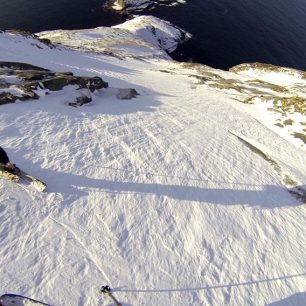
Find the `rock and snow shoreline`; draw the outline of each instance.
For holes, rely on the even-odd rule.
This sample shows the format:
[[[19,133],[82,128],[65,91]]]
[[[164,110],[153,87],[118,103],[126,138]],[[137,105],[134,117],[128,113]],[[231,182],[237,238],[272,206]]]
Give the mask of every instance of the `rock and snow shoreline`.
[[[117,11],[139,12],[150,9],[154,8],[157,6],[167,5],[168,6],[172,6],[181,4],[186,2],[183,0],[108,0],[106,5]]]

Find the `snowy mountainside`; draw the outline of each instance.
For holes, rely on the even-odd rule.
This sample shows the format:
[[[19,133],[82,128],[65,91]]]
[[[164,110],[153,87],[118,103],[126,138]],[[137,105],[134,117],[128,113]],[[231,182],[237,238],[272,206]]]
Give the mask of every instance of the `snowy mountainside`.
[[[67,104],[78,92],[77,87],[69,85],[58,91],[37,90],[40,99],[0,105],[0,145],[6,149],[13,162],[48,183],[47,193],[37,193],[0,179],[0,267],[1,293],[10,292],[26,295],[53,305],[109,305],[112,301],[99,293],[100,286],[107,284],[113,287],[115,296],[125,305],[275,305],[284,303],[303,306],[306,288],[304,235],[306,223],[304,199],[306,176],[305,146],[301,139],[292,138],[289,129],[276,127],[265,119],[267,114],[274,116],[274,112],[245,102],[251,95],[277,95],[279,89],[272,84],[260,82],[252,76],[217,70],[201,65],[178,63],[174,61],[130,58],[123,60],[118,57],[44,44],[34,38],[8,33],[0,33],[0,61],[20,62],[30,64],[57,72],[72,72],[75,76],[101,77],[110,86],[90,93],[92,102],[76,108]],[[119,100],[116,93],[118,88],[135,88],[140,95],[130,100]],[[298,109],[295,113],[302,116],[298,123],[305,121],[305,114]],[[303,98],[303,92],[296,87],[294,94]]]

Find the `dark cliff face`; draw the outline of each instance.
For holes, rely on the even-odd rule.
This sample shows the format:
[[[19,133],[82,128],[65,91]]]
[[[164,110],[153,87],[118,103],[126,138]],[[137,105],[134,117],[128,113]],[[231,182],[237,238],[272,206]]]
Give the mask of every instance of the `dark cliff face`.
[[[9,103],[13,103],[17,100],[26,101],[24,100],[39,99],[39,95],[35,91],[39,89],[44,90],[45,94],[49,94],[49,91],[57,91],[62,90],[64,86],[71,85],[77,85],[79,89],[86,88],[92,92],[96,90],[108,87],[108,83],[104,82],[100,77],[85,77],[75,76],[70,72],[55,72],[25,63],[11,62],[0,62],[0,105]],[[10,77],[14,77],[14,81],[10,81]]]

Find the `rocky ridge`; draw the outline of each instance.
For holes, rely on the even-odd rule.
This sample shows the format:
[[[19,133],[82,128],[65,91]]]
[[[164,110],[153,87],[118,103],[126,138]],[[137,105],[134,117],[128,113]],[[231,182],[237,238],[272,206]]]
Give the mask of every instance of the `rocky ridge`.
[[[184,1],[170,0],[110,0],[106,2],[106,7],[119,11],[130,12],[139,12],[145,10],[149,10],[155,8],[155,7],[164,5],[171,6],[177,5],[181,3],[184,3]]]
[[[0,64],[0,104],[14,103],[17,100],[23,101],[35,99],[39,99],[39,94],[37,93],[38,89],[46,94],[50,94],[50,92],[62,90],[64,86],[72,85],[76,85],[76,90],[87,89],[91,92],[108,87],[108,83],[103,81],[100,77],[86,77],[76,76],[69,72],[55,72],[25,63],[11,62],[2,62]],[[78,97],[76,103],[80,104],[89,103],[92,99],[82,96]]]

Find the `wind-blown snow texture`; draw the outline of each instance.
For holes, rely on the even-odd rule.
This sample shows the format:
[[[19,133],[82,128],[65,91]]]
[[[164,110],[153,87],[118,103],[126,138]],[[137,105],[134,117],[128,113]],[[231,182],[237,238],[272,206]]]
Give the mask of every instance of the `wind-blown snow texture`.
[[[114,288],[116,297],[125,305],[291,305],[302,305],[305,301],[306,282],[305,231],[306,224],[305,205],[288,191],[284,174],[301,187],[306,183],[306,154],[301,142],[290,142],[270,129],[266,122],[260,123],[259,109],[254,120],[255,109],[236,100],[236,92],[217,90],[194,78],[195,70],[175,62],[160,60],[156,61],[124,60],[108,56],[48,47],[31,38],[0,32],[0,60],[25,62],[57,71],[71,71],[77,75],[101,76],[111,87],[92,94],[93,102],[76,109],[67,105],[75,94],[75,87],[68,87],[32,102],[19,102],[0,107],[0,143],[8,152],[13,162],[48,183],[48,193],[38,193],[25,190],[7,181],[0,180],[0,273],[1,293],[10,292],[27,295],[53,305],[109,305],[110,301],[99,295],[99,286],[108,284]],[[135,88],[140,94],[137,98],[127,101],[117,100],[114,88],[131,88]],[[234,77],[242,81],[246,77],[207,68],[211,72],[230,79]]]

